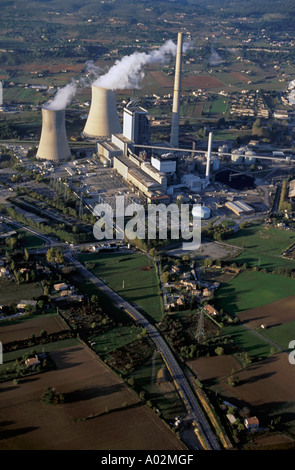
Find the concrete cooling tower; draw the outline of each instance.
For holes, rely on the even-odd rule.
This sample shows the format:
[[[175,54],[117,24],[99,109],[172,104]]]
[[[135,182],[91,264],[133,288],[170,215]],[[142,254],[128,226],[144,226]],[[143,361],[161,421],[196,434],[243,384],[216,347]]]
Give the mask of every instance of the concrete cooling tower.
[[[36,156],[37,158],[55,161],[63,161],[69,159],[71,156],[71,151],[68,142],[65,125],[65,109],[54,110],[44,107],[42,109],[42,127],[39,145]]]
[[[116,94],[114,90],[110,90],[99,86],[92,85],[92,96],[89,114],[83,132],[84,136],[94,138],[99,138],[108,137],[114,134],[122,133],[122,129],[118,114],[117,115],[116,98]]]

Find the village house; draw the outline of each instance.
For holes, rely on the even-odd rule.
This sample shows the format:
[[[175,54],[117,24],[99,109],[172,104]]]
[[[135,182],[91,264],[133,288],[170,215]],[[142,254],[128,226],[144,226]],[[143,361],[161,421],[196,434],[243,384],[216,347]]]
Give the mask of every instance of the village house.
[[[0,277],[8,277],[10,274],[9,270],[4,267],[1,267],[0,270]]]
[[[68,284],[67,284],[63,282],[64,283],[59,283],[54,285],[54,290],[57,291],[65,290],[69,288]]]
[[[212,306],[208,304],[209,305],[204,306],[204,309],[208,315],[218,315],[219,313],[219,311]]]
[[[174,265],[173,265],[171,269],[172,273],[177,274],[180,272],[180,268],[178,266]]]
[[[21,300],[17,305],[17,309],[19,310],[23,310],[27,307],[33,307],[33,308],[37,306],[37,301],[35,300]]]
[[[255,429],[259,428],[259,421],[257,417],[255,415],[254,417],[250,417],[245,419],[244,422],[245,427],[248,429]]]

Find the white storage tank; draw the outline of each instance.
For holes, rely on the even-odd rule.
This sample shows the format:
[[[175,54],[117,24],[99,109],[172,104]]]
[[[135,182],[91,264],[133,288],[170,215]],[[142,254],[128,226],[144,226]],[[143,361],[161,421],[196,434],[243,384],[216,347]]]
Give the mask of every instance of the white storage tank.
[[[201,206],[201,207],[194,208],[192,211],[192,215],[198,218],[199,214],[201,215],[201,219],[206,219],[210,218],[211,214],[211,209],[205,206]]]
[[[243,161],[243,150],[239,149],[236,149],[231,152],[231,160],[236,163],[242,163]]]
[[[244,160],[245,164],[251,164],[256,162],[256,153],[253,151],[249,150],[245,152],[245,156]]]

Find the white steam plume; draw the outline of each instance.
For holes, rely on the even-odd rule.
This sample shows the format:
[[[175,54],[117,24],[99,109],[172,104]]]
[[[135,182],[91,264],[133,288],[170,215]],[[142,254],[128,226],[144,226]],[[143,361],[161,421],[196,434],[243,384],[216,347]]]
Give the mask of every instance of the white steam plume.
[[[77,85],[74,81],[72,81],[64,87],[59,89],[52,101],[46,103],[44,107],[47,109],[54,110],[58,110],[65,109],[67,105],[71,99],[75,94],[76,93]]]
[[[107,72],[99,66],[94,65],[93,61],[87,61],[85,70],[86,72],[86,77],[82,77],[76,82],[73,80],[64,87],[60,88],[53,99],[44,105],[45,109],[56,110],[65,109],[70,100],[76,93],[78,87],[86,87],[90,84],[108,89],[123,89],[138,88],[140,83],[144,76],[143,67],[149,63],[164,62],[167,55],[176,55],[177,49],[177,45],[171,40],[169,40],[157,50],[153,50],[149,53],[141,52],[136,52],[117,61]],[[183,43],[183,52],[186,52],[189,45],[188,43]]]
[[[157,50],[154,50],[148,53],[142,52],[135,52],[128,56],[123,57],[121,60],[117,60],[107,73],[101,76],[94,81],[93,85],[102,87],[108,89],[123,89],[138,88],[141,80],[143,79],[144,75],[143,67],[148,64],[158,62],[164,62],[166,54],[176,55],[177,47],[171,39]]]

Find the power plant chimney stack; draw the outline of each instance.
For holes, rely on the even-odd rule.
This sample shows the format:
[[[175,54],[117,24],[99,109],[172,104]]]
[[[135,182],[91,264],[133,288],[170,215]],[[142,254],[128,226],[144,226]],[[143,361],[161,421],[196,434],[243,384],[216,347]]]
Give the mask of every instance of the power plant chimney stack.
[[[182,51],[183,45],[183,33],[178,33],[177,45],[176,62],[175,67],[174,90],[173,97],[172,118],[171,133],[170,144],[175,147],[178,147],[179,143],[179,120],[180,102],[181,80]]]
[[[44,107],[42,109],[42,129],[38,148],[36,158],[49,160],[58,162],[66,160],[71,157],[71,151],[68,142],[65,125],[65,109],[61,109],[55,110]]]
[[[122,129],[118,114],[117,115],[116,98],[116,94],[114,90],[104,88],[92,85],[92,96],[90,110],[84,129],[83,134],[88,137],[95,138],[104,138],[109,137],[113,134],[122,133]]]
[[[208,143],[207,156],[206,173],[206,181],[208,185],[210,181],[210,173],[211,157],[212,139],[212,132],[210,132],[209,135]]]

